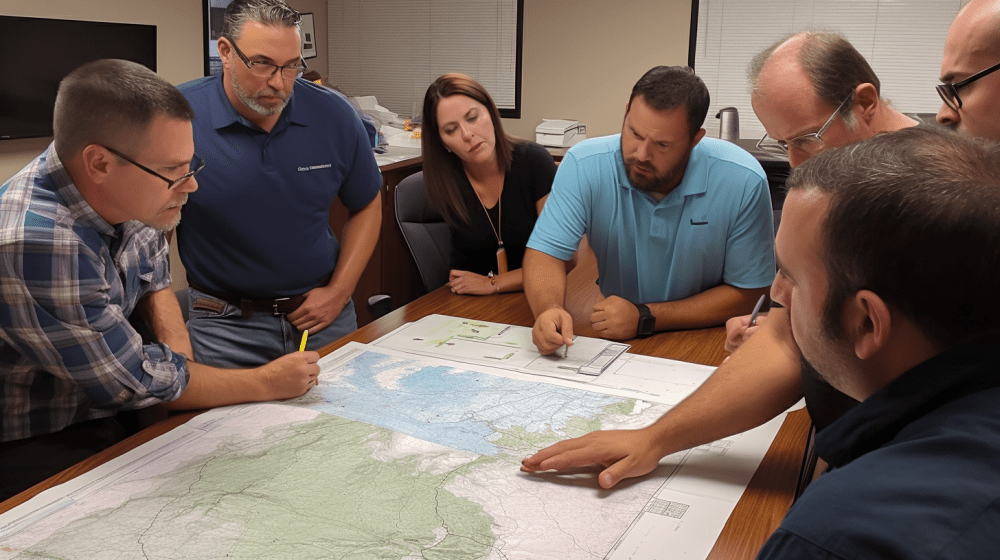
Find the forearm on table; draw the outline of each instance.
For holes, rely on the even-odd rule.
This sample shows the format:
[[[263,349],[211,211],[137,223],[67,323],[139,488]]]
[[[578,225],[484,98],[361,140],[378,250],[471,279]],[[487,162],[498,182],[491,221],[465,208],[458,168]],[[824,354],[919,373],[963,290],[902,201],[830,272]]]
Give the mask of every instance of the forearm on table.
[[[349,298],[354,291],[358,282],[372,255],[380,234],[382,213],[381,190],[372,201],[364,208],[351,214],[344,227],[341,238],[340,249],[337,265],[328,286],[335,287],[343,292]]]
[[[186,387],[179,398],[161,405],[168,410],[196,410],[249,402],[257,402],[269,400],[273,398],[268,391],[267,386],[258,370],[225,369],[213,367],[188,361],[190,377]]]
[[[777,327],[771,326],[771,320],[735,352],[697,390],[648,428],[665,455],[714,441],[759,426],[785,411],[801,398],[801,385],[798,353],[787,346],[782,337],[782,319]],[[772,321],[776,312],[783,313],[785,310],[772,310]]]
[[[651,312],[656,318],[656,331],[711,327],[724,324],[729,318],[750,313],[754,305],[761,295],[769,292],[769,287],[750,289],[737,288],[726,284],[722,284],[681,300],[648,304]]]
[[[527,247],[524,255],[522,276],[525,295],[533,314],[536,318],[547,309],[564,307],[566,288],[566,262],[549,255]]]
[[[519,291],[523,289],[523,268],[512,270],[494,277],[495,284],[498,293],[511,292]]]
[[[172,351],[183,354],[190,359],[194,357],[189,334],[185,324],[178,300],[171,287],[169,287],[148,294],[141,299],[136,306],[136,310],[155,336],[157,341],[167,345]]]

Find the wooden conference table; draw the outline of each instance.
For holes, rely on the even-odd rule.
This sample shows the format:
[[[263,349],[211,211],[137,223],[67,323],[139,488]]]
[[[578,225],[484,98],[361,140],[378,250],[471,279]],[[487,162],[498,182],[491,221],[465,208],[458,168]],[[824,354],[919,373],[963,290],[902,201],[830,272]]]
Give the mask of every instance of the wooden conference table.
[[[810,421],[804,409],[790,414],[723,530],[709,557],[713,559],[752,559],[767,538],[779,524],[792,501],[799,474]],[[522,293],[503,294],[483,297],[458,296],[451,294],[447,287],[443,287],[385,316],[332,344],[323,350],[325,354],[351,341],[367,343],[410,321],[435,313],[512,324],[529,326],[533,324],[532,313]],[[708,329],[663,333],[641,340],[631,340],[632,352],[717,366],[724,358],[724,327]],[[7,511],[46,489],[71,479],[160,435],[187,421],[198,413],[193,412],[176,415],[161,421],[120,443],[68,469],[0,504],[0,513]],[[585,321],[587,315],[576,310],[587,303],[579,298],[568,300],[567,306],[577,319],[578,334],[593,336],[593,331]]]

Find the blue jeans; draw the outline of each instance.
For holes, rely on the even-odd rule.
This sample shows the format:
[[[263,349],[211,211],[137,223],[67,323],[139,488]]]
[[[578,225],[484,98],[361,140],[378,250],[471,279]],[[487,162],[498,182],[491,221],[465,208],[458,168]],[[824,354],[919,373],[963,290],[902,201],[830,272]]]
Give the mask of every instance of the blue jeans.
[[[260,366],[288,353],[298,351],[302,333],[291,324],[285,316],[262,312],[254,313],[252,318],[243,318],[239,307],[228,304],[189,287],[187,307],[188,317],[187,324],[195,356],[193,361],[211,366],[241,368]],[[350,301],[333,323],[319,332],[310,332],[307,344],[307,350],[317,350],[357,329],[357,320],[353,301]],[[221,311],[194,309],[193,304],[200,298],[206,298],[218,303]]]

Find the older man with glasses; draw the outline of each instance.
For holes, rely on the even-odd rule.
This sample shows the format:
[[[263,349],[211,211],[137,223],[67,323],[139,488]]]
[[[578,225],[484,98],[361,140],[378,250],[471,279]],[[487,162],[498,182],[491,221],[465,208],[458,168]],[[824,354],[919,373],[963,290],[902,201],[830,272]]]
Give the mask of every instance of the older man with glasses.
[[[823,32],[802,32],[783,38],[754,57],[748,69],[754,111],[767,132],[758,144],[759,148],[769,154],[788,157],[791,166],[795,167],[825,149],[864,140],[880,132],[892,131],[917,124],[914,120],[893,109],[880,95],[880,81],[862,55],[841,35]]]
[[[190,105],[176,89],[143,66],[122,60],[99,60],[77,68],[60,83],[54,115],[55,140],[50,148],[0,188],[0,376],[0,501],[123,439],[128,434],[130,422],[120,423],[116,413],[166,402],[168,407],[193,409],[298,396],[306,391],[319,373],[316,352],[299,352],[256,370],[227,372],[192,362],[192,348],[170,283],[165,232],[177,224],[188,196],[199,188],[196,177],[206,166],[193,149]],[[153,339],[144,341],[129,319],[145,322]]]
[[[824,135],[830,126],[854,97],[853,91],[841,102],[823,125],[817,131],[795,136],[787,141],[774,139],[766,133],[758,142],[756,147],[764,153],[777,157],[789,157],[789,153],[793,151],[811,155],[822,151],[827,145]]]
[[[180,85],[198,117],[194,121],[195,148],[209,164],[199,178],[203,188],[190,199],[177,235],[179,253],[188,275],[188,324],[196,357],[217,366],[243,367],[261,364],[298,349],[303,332],[309,330],[308,348],[317,349],[358,328],[351,296],[377,242],[381,221],[381,178],[366,130],[351,104],[328,89],[300,78],[305,70],[299,34],[300,14],[282,0],[236,0],[227,7],[218,47],[224,74]],[[329,226],[330,207],[338,198],[351,213],[339,241]]]
[[[865,58],[843,36],[834,33],[806,31],[781,39],[754,57],[748,68],[754,110],[767,132],[758,144],[759,148],[772,155],[786,155],[793,168],[826,149],[862,141],[882,132],[889,132],[916,125],[917,121],[899,112],[880,96],[881,86],[879,79]],[[854,405],[855,401],[834,390],[811,371],[805,371],[802,377],[802,385],[813,421],[820,429]],[[749,316],[732,318],[727,323],[727,350],[733,351],[768,320],[787,321],[785,310],[777,310],[761,317],[751,326]],[[827,120],[817,129],[817,125],[826,114]],[[798,353],[793,344],[788,352]]]

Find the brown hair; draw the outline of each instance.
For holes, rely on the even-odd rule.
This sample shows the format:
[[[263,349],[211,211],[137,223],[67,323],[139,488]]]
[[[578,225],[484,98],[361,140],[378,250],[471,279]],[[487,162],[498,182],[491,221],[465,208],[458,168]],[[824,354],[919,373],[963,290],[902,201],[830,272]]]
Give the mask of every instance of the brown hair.
[[[645,73],[634,85],[629,100],[630,109],[634,98],[640,97],[653,109],[659,111],[684,107],[688,115],[689,135],[692,140],[704,124],[710,102],[710,95],[707,87],[691,68],[676,66],[656,66]]]
[[[821,227],[829,286],[823,312],[823,326],[829,339],[842,340],[844,335],[840,320],[845,302],[861,289],[871,290],[913,322],[931,339],[946,347],[985,333],[997,332],[996,319],[1000,298],[996,285],[1000,270],[1000,147],[937,127],[919,126],[877,135],[863,142],[823,151],[793,171],[786,184],[789,190],[817,191],[830,197],[828,213]]]
[[[459,157],[447,151],[441,138],[437,117],[437,108],[441,99],[455,95],[464,95],[484,105],[488,111],[495,130],[495,147],[499,171],[504,172],[510,169],[513,155],[513,146],[520,141],[510,137],[504,133],[499,112],[489,93],[477,82],[464,74],[450,73],[440,77],[430,85],[425,95],[423,106],[421,140],[424,179],[429,200],[439,211],[447,222],[453,226],[460,226],[470,223],[469,214],[460,191],[464,176],[464,167]]]
[[[69,73],[60,83],[54,109],[54,141],[57,154],[65,161],[82,151],[87,145],[96,144],[122,149],[131,145],[141,145],[152,121],[159,115],[179,120],[193,121],[194,113],[186,98],[171,84],[146,67],[130,61],[111,59],[102,59],[86,63]]]

